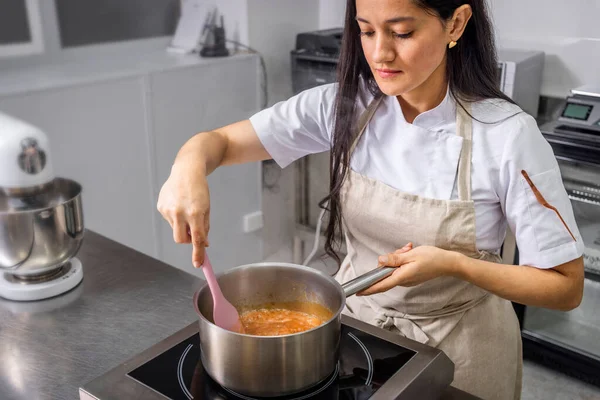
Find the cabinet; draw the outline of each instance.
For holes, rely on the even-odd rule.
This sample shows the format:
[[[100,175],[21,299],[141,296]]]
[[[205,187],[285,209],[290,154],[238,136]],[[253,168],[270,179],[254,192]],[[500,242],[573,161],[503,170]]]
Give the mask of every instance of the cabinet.
[[[128,78],[113,81],[48,90],[0,98],[0,110],[38,126],[49,136],[55,172],[59,176],[76,180],[84,187],[82,193],[85,223],[87,227],[146,254],[156,257],[152,220],[153,216],[150,163],[148,142],[144,119],[145,115],[143,99],[143,78]]]
[[[101,71],[92,67],[86,72],[86,66],[56,66],[27,71],[1,71],[0,76],[0,111],[32,123],[49,135],[56,174],[82,183],[85,226],[112,239],[181,269],[197,273],[191,266],[191,245],[174,244],[171,229],[156,210],[156,202],[161,186],[167,178],[177,151],[185,141],[198,132],[219,127],[246,118],[258,111],[260,102],[258,56],[242,55],[216,60],[204,60],[196,56],[175,58],[161,49],[140,61],[130,55],[127,59],[103,60]],[[243,233],[242,220],[245,214],[261,210],[260,187],[260,163],[222,168],[209,177],[211,196],[211,260],[218,272],[243,263],[259,261],[262,257],[262,241],[260,232]],[[23,82],[22,88],[14,82]]]

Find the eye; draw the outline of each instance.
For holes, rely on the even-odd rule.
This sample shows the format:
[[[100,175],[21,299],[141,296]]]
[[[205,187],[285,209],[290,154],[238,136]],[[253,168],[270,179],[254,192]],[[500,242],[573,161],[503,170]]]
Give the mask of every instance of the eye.
[[[374,35],[374,32],[372,31],[361,31],[359,36],[370,37]]]
[[[411,37],[413,33],[412,30],[411,32],[403,34],[397,33],[394,32],[393,35],[394,37],[403,39],[407,39]]]

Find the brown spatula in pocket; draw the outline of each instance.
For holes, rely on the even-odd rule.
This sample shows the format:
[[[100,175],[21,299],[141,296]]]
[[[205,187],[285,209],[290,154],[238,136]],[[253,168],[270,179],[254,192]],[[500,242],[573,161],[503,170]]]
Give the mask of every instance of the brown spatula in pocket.
[[[573,234],[562,217],[559,211],[555,207],[548,203],[540,192],[534,184],[525,170],[520,171],[529,185],[533,192],[538,202],[543,206],[555,212],[571,236],[574,241],[577,241]]]

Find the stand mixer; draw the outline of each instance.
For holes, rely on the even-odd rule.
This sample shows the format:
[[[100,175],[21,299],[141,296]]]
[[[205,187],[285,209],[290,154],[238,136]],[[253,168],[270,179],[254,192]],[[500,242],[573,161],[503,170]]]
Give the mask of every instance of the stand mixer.
[[[81,246],[84,233],[84,227],[81,195],[82,189],[78,182],[54,176],[51,153],[48,138],[40,129],[0,112],[0,297],[10,300],[21,301],[41,300],[59,295],[76,287],[84,279],[80,260],[75,257]]]

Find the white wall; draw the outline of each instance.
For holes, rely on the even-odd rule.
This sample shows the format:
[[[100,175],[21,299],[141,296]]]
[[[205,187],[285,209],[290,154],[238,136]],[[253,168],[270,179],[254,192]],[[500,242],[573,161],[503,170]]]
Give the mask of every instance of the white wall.
[[[288,98],[292,95],[290,51],[294,49],[296,36],[299,33],[318,29],[318,15],[319,0],[248,0],[249,44],[263,55],[267,68],[268,75],[269,105]]]
[[[244,44],[248,44],[248,0],[213,0],[208,3],[216,4],[220,13],[224,16],[225,27],[227,39],[234,40]]]
[[[489,0],[496,29],[498,46],[504,47],[543,50],[546,54],[546,58],[542,88],[542,95],[556,97],[565,97],[572,88],[586,84],[600,85],[600,25],[598,21],[600,3],[596,0]]]
[[[346,0],[319,0],[319,29],[323,29],[338,28],[344,26],[344,20],[346,4]]]

